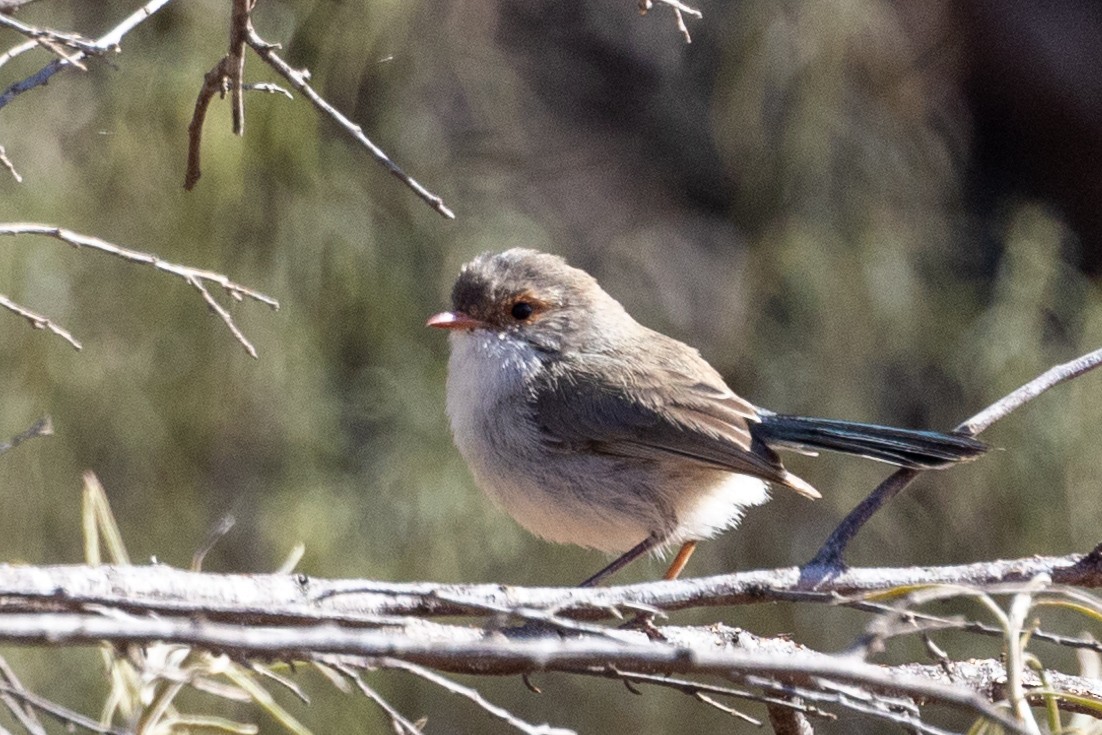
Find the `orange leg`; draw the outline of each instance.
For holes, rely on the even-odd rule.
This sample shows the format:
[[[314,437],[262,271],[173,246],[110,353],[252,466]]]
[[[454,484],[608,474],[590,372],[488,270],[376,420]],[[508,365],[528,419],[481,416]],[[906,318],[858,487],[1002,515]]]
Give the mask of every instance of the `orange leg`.
[[[663,579],[668,580],[672,580],[677,579],[683,569],[686,565],[696,548],[697,541],[687,541],[682,546],[668,569],[664,575]]]

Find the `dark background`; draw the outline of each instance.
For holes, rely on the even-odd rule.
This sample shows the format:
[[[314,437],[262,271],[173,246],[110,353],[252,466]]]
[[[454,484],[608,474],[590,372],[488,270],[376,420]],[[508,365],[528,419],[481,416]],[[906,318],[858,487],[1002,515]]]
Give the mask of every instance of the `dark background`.
[[[641,322],[696,345],[740,394],[777,411],[947,429],[1050,366],[1102,345],[1102,295],[1092,278],[1102,269],[1102,5],[1086,2],[706,1],[685,45],[667,7],[640,18],[632,0],[260,2],[255,26],[398,162],[457,211],[450,223],[425,206],[301,99],[250,93],[244,140],[230,135],[228,103],[215,100],[204,132],[204,175],[193,193],[182,191],[187,126],[202,77],[226,49],[229,3],[208,0],[170,5],[127,37],[115,62],[61,75],[0,110],[0,140],[25,182],[0,174],[0,219],[50,222],[229,276],[281,300],[278,314],[250,302],[229,307],[261,355],[252,361],[187,286],[162,274],[47,240],[23,237],[0,242],[0,292],[61,322],[86,344],[83,353],[5,313],[0,315],[0,435],[11,436],[48,412],[58,434],[0,456],[0,559],[38,564],[80,561],[80,473],[92,469],[105,485],[134,559],[184,566],[221,516],[232,512],[239,524],[206,558],[209,571],[271,571],[300,540],[307,550],[299,569],[310,575],[551,585],[576,582],[606,562],[602,555],[532,539],[481,496],[451,444],[443,409],[446,339],[422,324],[443,306],[458,266],[479,251],[522,245],[554,252],[591,271]],[[1101,540],[1098,479],[1102,386],[1090,375],[1029,404],[984,435],[1000,450],[969,466],[925,477],[877,517],[850,549],[854,564],[914,565],[1085,551]],[[726,536],[701,546],[687,573],[697,575],[804,562],[844,515],[889,470],[858,459],[793,457],[788,464],[824,492],[818,503],[782,493]],[[544,676],[538,698],[515,679],[473,683],[523,716],[591,732],[656,733],[743,727],[681,694],[653,691],[637,698],[618,685]],[[677,622],[722,620],[831,651],[847,645],[865,621],[858,614],[788,605],[682,614]],[[32,688],[95,714],[106,690],[94,654],[4,651]],[[441,691],[390,672],[371,680],[409,716],[430,715],[428,732],[505,732],[505,726]],[[369,705],[302,673],[316,703],[297,714],[319,732],[384,732],[387,724]],[[49,3],[24,8],[23,21],[99,36],[134,8],[133,2]],[[951,655],[997,656],[996,642],[946,639]],[[28,54],[0,70],[5,86],[46,63]],[[621,574],[621,581],[655,578],[663,567],[650,559]],[[248,81],[275,79],[250,56]],[[223,710],[223,704],[195,695],[194,711]]]

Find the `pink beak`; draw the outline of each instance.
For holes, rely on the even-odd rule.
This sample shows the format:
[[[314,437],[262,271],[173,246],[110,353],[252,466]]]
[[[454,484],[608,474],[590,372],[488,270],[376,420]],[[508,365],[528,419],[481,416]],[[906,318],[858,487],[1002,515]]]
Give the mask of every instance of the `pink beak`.
[[[426,326],[438,328],[455,330],[459,329],[474,330],[485,326],[485,323],[462,312],[457,311],[453,312],[441,312],[430,317],[426,322]]]

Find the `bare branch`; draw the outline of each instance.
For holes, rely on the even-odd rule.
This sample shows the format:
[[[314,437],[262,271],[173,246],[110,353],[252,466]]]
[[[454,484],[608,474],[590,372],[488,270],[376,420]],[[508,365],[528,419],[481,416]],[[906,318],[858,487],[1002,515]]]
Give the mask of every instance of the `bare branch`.
[[[18,695],[6,692],[0,692],[0,700],[8,709],[16,720],[32,735],[48,735],[38,719],[33,708],[21,699]],[[0,657],[0,681],[21,694],[26,691],[19,679],[6,660]]]
[[[23,179],[16,169],[11,161],[8,157],[4,147],[0,145],[0,165],[7,169],[17,183],[22,183]]]
[[[0,294],[0,306],[28,320],[34,329],[44,329],[62,338],[78,351],[82,349],[82,345],[71,333],[48,318],[16,303],[6,296]]]
[[[861,712],[926,734],[945,732],[923,721],[919,706],[937,702],[988,717],[1003,717],[989,705],[1007,697],[1006,666],[996,660],[881,667],[850,657],[827,656],[788,640],[762,638],[720,625],[704,627],[661,626],[658,640],[639,630],[608,630],[616,636],[529,624],[517,629],[500,629],[502,605],[616,621],[615,608],[646,605],[664,609],[784,598],[799,585],[799,569],[598,589],[530,589],[492,585],[387,584],[354,580],[317,580],[298,575],[203,575],[164,567],[0,567],[0,594],[7,612],[0,616],[0,641],[60,645],[106,640],[120,645],[166,641],[243,657],[312,660],[336,667],[393,666],[395,661],[457,673],[502,675],[557,671],[672,687],[691,695],[742,697],[742,689],[672,678],[671,674],[720,677],[759,692],[757,700],[821,717],[821,705]],[[1055,578],[1097,585],[1102,579],[1102,567],[1089,555],[1046,560],[1030,559],[933,569],[851,570],[829,581],[850,591],[925,584],[928,590],[939,578],[963,581],[1028,580],[1041,568],[1051,569]],[[1054,697],[1069,711],[1090,711],[1102,698],[1102,681],[1049,672],[1024,671],[1018,679],[1019,695],[1032,703]],[[480,627],[429,622],[426,616],[482,616],[490,622]],[[1007,584],[990,589],[992,593],[1013,595],[1025,587]],[[833,598],[816,591],[816,602]],[[1046,595],[1061,591],[1047,586]]]
[[[475,689],[461,685],[421,666],[403,660],[391,659],[380,662],[382,666],[404,670],[439,686],[447,691],[472,701],[486,712],[527,735],[574,735],[574,731],[553,727],[547,724],[535,725],[520,719],[507,710],[488,701]]]
[[[234,0],[229,51],[204,78],[188,129],[188,155],[184,186],[187,191],[193,189],[201,176],[201,143],[202,129],[210,102],[216,93],[224,95],[228,90],[231,95],[234,134],[240,135],[244,133],[243,80],[245,44],[250,47],[270,66],[300,92],[320,111],[336,122],[369,152],[372,157],[434,209],[447,218],[454,219],[454,214],[441,199],[403,171],[373,142],[366,136],[361,128],[340,112],[313,89],[309,82],[309,71],[295,70],[276,53],[278,45],[269,43],[258,36],[252,25],[251,16],[254,0]],[[290,97],[290,93],[271,84],[269,91],[279,91]]]
[[[1102,558],[1093,554],[1061,557],[1032,557],[943,567],[853,568],[824,581],[820,588],[810,592],[801,586],[800,568],[793,567],[602,588],[536,588],[488,584],[466,585],[376,582],[367,580],[330,580],[283,574],[220,575],[196,573],[168,567],[59,565],[37,567],[0,565],[0,594],[8,611],[33,611],[60,606],[71,609],[92,605],[119,606],[127,610],[166,615],[201,615],[214,620],[247,620],[266,623],[334,621],[360,625],[403,626],[413,617],[488,616],[494,608],[553,611],[560,617],[584,620],[621,620],[622,610],[651,609],[665,611],[795,600],[823,604],[858,595],[916,585],[965,584],[976,586],[1025,581],[1043,572],[1051,575],[1055,584],[1093,588],[1102,587]],[[618,637],[630,631],[608,631]]]
[[[189,191],[193,189],[201,176],[201,141],[202,129],[210,102],[216,93],[224,96],[228,90],[231,95],[232,129],[235,135],[244,136],[244,104],[243,100],[244,52],[248,34],[251,29],[251,13],[255,0],[234,0],[230,26],[229,50],[206,75],[198,96],[188,128],[188,154],[184,188]]]
[[[75,64],[92,55],[100,56],[112,51],[117,51],[122,38],[134,28],[167,4],[171,0],[148,0],[145,4],[101,37],[95,40],[88,51],[81,50],[68,57],[55,59],[33,75],[11,85],[0,95],[0,108],[5,106],[21,93],[45,84],[57,73],[67,68],[73,68]],[[95,55],[90,52],[94,47]]]
[[[52,421],[49,416],[44,416],[34,423],[30,427],[6,442],[0,442],[0,454],[10,450],[27,440],[38,437],[53,435],[53,430]]]
[[[235,625],[208,621],[199,618],[114,616],[110,618],[92,614],[56,613],[35,615],[9,614],[0,617],[0,641],[60,645],[104,641],[141,644],[166,641],[243,655],[308,660],[317,656],[340,655],[363,659],[365,665],[393,665],[395,661],[449,671],[479,674],[517,674],[534,671],[575,671],[595,666],[613,666],[653,673],[690,673],[718,676],[736,681],[765,679],[773,684],[788,682],[809,686],[821,680],[856,686],[879,695],[907,697],[919,702],[941,704],[973,713],[1000,724],[1014,732],[1023,732],[1018,725],[968,686],[963,676],[948,684],[940,667],[901,670],[818,653],[789,642],[769,643],[790,648],[785,656],[770,650],[764,653],[739,647],[752,637],[740,631],[726,647],[656,642],[639,632],[637,642],[611,641],[601,638],[562,639],[556,636],[520,640],[456,625],[457,637],[426,636],[414,627],[403,632],[341,628],[329,623],[305,627]],[[1053,682],[1069,682],[1080,690],[1092,691],[1092,683],[1052,673]]]
[[[835,573],[844,566],[844,552],[849,543],[871,517],[888,501],[910,484],[920,473],[919,469],[901,468],[888,477],[846,516],[804,568],[809,582]],[[1102,348],[1069,362],[1052,368],[960,424],[954,431],[969,436],[976,436],[992,424],[1054,386],[1090,371],[1102,364]]]
[[[333,120],[366,149],[373,158],[435,210],[448,219],[454,219],[455,215],[444,203],[442,199],[428,190],[421,184],[406,173],[386,155],[384,151],[367,137],[360,126],[356,124],[334,107],[312,88],[308,81],[310,76],[307,71],[294,69],[276,53],[277,45],[269,43],[258,36],[250,26],[247,41],[248,45],[268,64],[311,102],[315,108]]]
[[[639,11],[641,15],[645,15],[652,9],[655,2],[671,7],[675,15],[676,23],[679,31],[684,38],[686,43],[691,43],[691,37],[684,20],[684,15],[689,15],[698,19],[702,18],[702,13],[697,9],[684,4],[678,0],[639,0]]]
[[[246,298],[261,302],[275,309],[279,308],[278,302],[271,297],[232,281],[225,275],[166,261],[155,255],[122,247],[106,241],[52,225],[36,223],[10,223],[0,225],[0,236],[26,235],[40,235],[54,238],[78,248],[84,247],[106,253],[130,262],[145,265],[180,278],[200,292],[204,300],[228,327],[235,338],[253,358],[258,357],[255,348],[239,329],[229,312],[210,295],[207,285],[214,284],[220,287],[232,298],[239,301]],[[4,306],[31,320],[37,328],[47,328],[66,339],[79,350],[81,345],[67,332],[46,319],[13,304],[0,301],[0,306]]]

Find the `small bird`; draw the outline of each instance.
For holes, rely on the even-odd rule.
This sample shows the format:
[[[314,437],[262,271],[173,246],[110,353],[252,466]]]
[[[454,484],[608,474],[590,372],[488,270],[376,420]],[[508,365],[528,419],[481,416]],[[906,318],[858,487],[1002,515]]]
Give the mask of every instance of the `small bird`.
[[[452,310],[430,316],[426,325],[451,331],[446,405],[455,442],[478,484],[499,505],[530,532],[553,542],[573,544],[622,555],[581,584],[591,587],[646,552],[682,546],[665,578],[676,578],[698,542],[737,525],[745,509],[767,501],[769,485],[791,489],[808,498],[822,497],[812,485],[785,469],[775,448],[813,454],[822,449],[858,455],[904,467],[935,469],[974,458],[988,450],[985,444],[963,435],[777,414],[757,407],[735,394],[695,348],[641,325],[587,273],[552,255],[520,248],[479,256],[463,266],[452,290]]]

